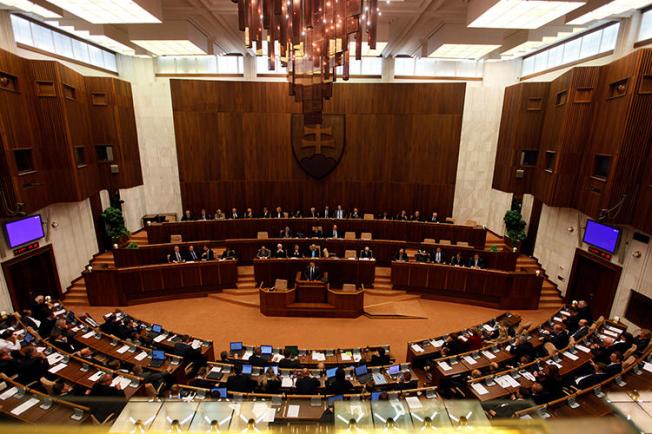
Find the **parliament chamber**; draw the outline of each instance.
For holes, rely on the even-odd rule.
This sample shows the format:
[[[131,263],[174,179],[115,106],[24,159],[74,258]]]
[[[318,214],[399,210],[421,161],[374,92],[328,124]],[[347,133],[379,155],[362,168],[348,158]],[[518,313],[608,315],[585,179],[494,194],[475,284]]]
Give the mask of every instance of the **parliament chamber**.
[[[364,431],[519,433],[652,433],[652,0],[441,0],[428,2],[360,0],[0,0],[0,428],[1,432],[86,433],[232,432],[325,433]]]

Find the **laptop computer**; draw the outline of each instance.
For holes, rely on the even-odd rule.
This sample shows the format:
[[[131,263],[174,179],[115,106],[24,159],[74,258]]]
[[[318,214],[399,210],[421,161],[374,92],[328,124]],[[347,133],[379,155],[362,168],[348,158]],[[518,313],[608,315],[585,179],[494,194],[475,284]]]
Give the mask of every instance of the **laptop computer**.
[[[166,358],[165,353],[163,350],[153,350],[152,353],[152,359],[149,365],[150,367],[154,367],[156,368],[162,366],[164,363]]]
[[[265,360],[270,360],[273,356],[273,347],[270,345],[261,345],[261,357]]]
[[[220,388],[211,388],[211,395],[214,397],[218,397],[223,399],[227,398],[227,388],[223,387],[218,387]]]
[[[372,392],[371,396],[371,400],[373,401],[377,401],[380,400],[380,399],[382,392]]]
[[[252,374],[252,365],[248,364],[246,364],[242,366],[242,374],[244,374],[248,375]]]
[[[293,356],[298,356],[299,354],[298,346],[292,345],[290,346],[286,346],[285,349],[287,351]]]
[[[372,372],[372,377],[375,384],[376,385],[383,385],[387,384],[387,380],[383,374],[384,373],[378,372],[374,372],[373,374]]]
[[[161,325],[157,324],[153,324],[152,327],[152,332],[158,334],[160,334],[162,332],[162,328]]]
[[[22,341],[22,344],[25,345],[29,344],[34,341],[34,336],[29,333],[26,333],[25,336]]]
[[[230,345],[230,352],[233,353],[239,352],[243,351],[243,346],[242,342],[231,342]]]
[[[335,368],[331,368],[326,370],[326,374],[328,379],[334,378],[336,374],[338,368],[336,366]]]
[[[356,367],[354,371],[357,378],[360,383],[367,383],[371,377],[371,375],[368,371],[368,369],[366,365],[361,365],[357,367]]]
[[[387,370],[388,374],[392,376],[399,375],[401,371],[400,366],[400,365],[396,364],[398,365],[393,365],[388,368]]]

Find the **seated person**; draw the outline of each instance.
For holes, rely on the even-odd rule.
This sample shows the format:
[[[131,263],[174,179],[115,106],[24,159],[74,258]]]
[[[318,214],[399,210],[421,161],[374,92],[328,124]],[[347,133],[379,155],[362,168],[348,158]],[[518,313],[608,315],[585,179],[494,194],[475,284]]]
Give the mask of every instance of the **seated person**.
[[[457,254],[453,257],[451,258],[450,263],[451,265],[460,266],[464,266],[465,264],[464,258],[462,257],[461,252],[457,252]]]
[[[431,255],[432,262],[440,264],[444,264],[446,262],[444,254],[441,248],[437,247],[436,249]]]
[[[393,259],[396,261],[405,261],[405,262],[409,261],[409,257],[407,253],[405,248],[401,248],[395,255]]]
[[[579,320],[580,319],[586,319],[590,322],[592,322],[593,321],[591,312],[590,308],[585,300],[579,300],[579,301],[575,307],[576,312],[577,311]]]
[[[345,216],[345,212],[342,207],[342,205],[338,205],[336,210],[335,213],[335,218],[339,219],[343,219]]]
[[[318,210],[317,212],[315,207],[311,207],[306,217],[314,218],[318,218],[319,217],[319,213]]]
[[[407,371],[402,374],[400,381],[396,385],[396,389],[403,390],[414,389],[418,387],[418,380],[412,378],[412,375],[410,371]]]
[[[243,217],[244,218],[254,218],[254,214],[253,213],[252,208],[247,208],[245,213]]]
[[[22,351],[23,359],[18,366],[18,381],[26,385],[35,381],[39,381],[41,377],[48,375],[49,364],[44,354],[32,346],[27,346]]]
[[[210,220],[211,218],[211,216],[207,213],[205,209],[202,209],[199,216],[198,220]]]
[[[415,213],[410,217],[410,220],[415,221],[422,221],[422,217],[420,213],[420,211],[416,210],[418,211],[413,212]]]
[[[605,366],[604,371],[606,375],[610,377],[616,375],[621,372],[623,368],[622,365],[623,358],[622,353],[618,351],[615,351],[610,354],[609,359],[609,363]]]
[[[302,280],[316,281],[321,279],[322,277],[321,271],[314,261],[310,261],[308,265],[302,273]]]
[[[289,215],[293,218],[301,218],[302,216],[302,211],[298,209]]]
[[[274,258],[287,258],[287,253],[282,244],[278,243],[276,247],[277,247],[273,255]]]
[[[429,262],[430,258],[430,256],[426,251],[425,249],[421,248],[420,247],[415,254],[415,260],[418,262]]]
[[[271,218],[271,213],[268,208],[269,207],[265,207],[264,206],[263,211],[261,215],[261,218]]]
[[[300,368],[300,363],[297,357],[290,348],[284,348],[284,358],[280,360],[278,364],[279,368]]]
[[[332,229],[329,235],[330,238],[341,238],[342,236],[342,234],[338,229],[337,225],[333,225]]]
[[[567,331],[563,325],[557,323],[553,327],[551,334],[545,338],[544,341],[551,342],[558,351],[568,346],[569,342],[569,335]]]
[[[211,249],[205,244],[203,247],[203,250],[201,255],[201,259],[205,261],[214,260],[215,256],[213,250]]]
[[[19,363],[12,355],[10,350],[6,348],[2,348],[0,351],[0,372],[1,372],[10,377],[14,375],[18,372]]]
[[[285,226],[285,228],[280,231],[279,234],[279,238],[292,238],[293,236],[293,234],[289,227],[290,226]]]
[[[549,392],[545,388],[542,384],[538,382],[534,382],[531,386],[531,391],[532,393],[531,398],[536,405],[544,404],[550,401],[551,396]]]
[[[484,261],[480,258],[479,254],[475,253],[471,259],[469,260],[467,265],[472,268],[476,268],[480,269],[481,268],[485,268],[484,263]]]
[[[516,343],[511,347],[510,352],[515,358],[515,359],[519,359],[523,356],[528,356],[533,357],[535,350],[531,342],[529,342],[525,336],[520,336],[516,341]]]
[[[362,213],[357,209],[359,208],[354,207],[353,210],[349,216],[349,218],[354,219],[361,219],[362,217]]]
[[[590,363],[592,369],[590,373],[576,377],[572,383],[576,388],[582,390],[593,386],[605,380],[608,376],[605,372],[605,365],[602,363],[591,360]]]
[[[185,258],[183,254],[181,253],[180,248],[177,244],[176,246],[175,244],[173,252],[169,255],[168,256],[168,262],[174,263],[178,263],[185,262]]]
[[[407,210],[402,210],[398,216],[397,215],[396,220],[407,221],[409,220],[409,217],[406,211]]]
[[[0,335],[0,350],[17,351],[21,349],[21,341],[18,336],[17,333],[9,329],[5,329]]]
[[[323,218],[332,218],[333,216],[330,211],[329,206],[326,205],[324,208],[323,214]]]
[[[259,347],[254,347],[253,352],[253,353],[248,360],[249,364],[256,366],[263,366],[269,363],[268,362],[265,358],[262,357],[261,348]]]
[[[232,208],[230,213],[229,216],[230,219],[236,219],[240,218],[239,214],[236,208],[234,208],[236,207]]]
[[[308,252],[307,257],[314,258],[318,258],[321,256],[320,252],[320,248],[314,244],[311,244],[308,250]]]
[[[320,383],[319,379],[312,377],[308,369],[304,368],[299,374],[295,386],[296,390],[296,394],[301,395],[314,395],[318,393],[320,387]]]
[[[378,354],[374,354],[371,359],[371,361],[367,364],[370,366],[382,366],[389,365],[391,362],[389,355],[387,355],[385,349],[381,347],[377,350]]]
[[[391,219],[388,212],[386,211],[385,211],[380,214],[379,214],[378,218],[382,220],[387,220]]]
[[[221,256],[222,259],[236,260],[239,258],[238,257],[235,250],[231,247],[227,247],[224,251]]]
[[[186,261],[198,261],[200,258],[200,254],[199,256],[195,250],[193,245],[191,245],[188,247],[188,251],[185,256],[186,256]]]
[[[431,216],[428,220],[430,222],[438,222],[438,214],[437,212],[433,212]]]
[[[280,392],[282,382],[279,378],[275,373],[272,367],[268,367],[265,371],[264,375],[259,376],[257,383],[258,383],[258,391],[262,393],[272,394],[276,394]]]
[[[647,329],[639,329],[636,335],[633,339],[633,343],[637,346],[637,353],[640,354],[646,349],[650,342],[651,332]]]
[[[374,259],[373,252],[369,247],[370,246],[366,246],[363,248],[364,249],[360,251],[359,258],[364,259]]]
[[[186,210],[181,220],[184,221],[190,221],[194,220],[194,218],[190,210]]]
[[[311,237],[316,238],[321,238],[323,235],[322,228],[319,226],[312,226],[311,231]]]
[[[328,249],[325,246],[322,250],[322,256],[323,258],[336,257],[336,254],[332,253],[330,253]]]
[[[281,207],[279,206],[277,206],[273,215],[274,218],[284,218],[285,216]]]
[[[193,338],[187,335],[182,335],[178,337],[181,339],[174,344],[174,354],[178,356],[182,357],[184,362],[193,363],[195,366],[195,370],[202,366],[206,366],[207,358],[202,354],[200,349],[193,348],[192,344],[194,340]]]
[[[226,216],[222,210],[221,209],[217,209],[215,213],[214,218],[216,220],[222,220],[226,218]]]
[[[110,400],[102,399],[97,401],[92,407],[92,413],[99,421],[103,421],[112,413],[119,413],[126,403],[126,396],[120,385],[111,386],[113,379],[113,375],[108,373],[101,376],[100,378],[87,393],[91,397],[115,398]]]
[[[327,388],[327,393],[334,395],[340,395],[352,393],[354,389],[352,383],[346,379],[346,375],[344,370],[342,367],[338,367],[335,374],[335,378],[330,383]]]
[[[250,376],[242,373],[242,366],[239,364],[235,364],[233,367],[233,373],[228,377],[226,385],[228,391],[233,391],[246,393],[250,393],[256,388],[257,384]]]
[[[271,252],[264,244],[263,247],[262,245],[258,251],[257,250],[256,257],[258,259],[267,259],[271,258]]]
[[[295,244],[292,251],[289,256],[289,257],[294,258],[300,258],[304,257],[303,253],[301,252],[300,247],[298,244]]]
[[[589,332],[589,324],[587,320],[585,319],[580,319],[578,323],[577,322],[577,327],[575,331],[572,335],[573,338],[576,342],[586,336]]]

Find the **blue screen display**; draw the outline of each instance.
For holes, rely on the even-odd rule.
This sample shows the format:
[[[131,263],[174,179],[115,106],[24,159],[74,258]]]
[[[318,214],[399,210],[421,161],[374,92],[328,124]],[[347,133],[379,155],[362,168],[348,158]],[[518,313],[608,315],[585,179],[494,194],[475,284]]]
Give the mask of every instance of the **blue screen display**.
[[[610,253],[614,253],[616,250],[621,230],[617,228],[601,224],[593,220],[589,220],[588,219],[583,241],[588,244]]]

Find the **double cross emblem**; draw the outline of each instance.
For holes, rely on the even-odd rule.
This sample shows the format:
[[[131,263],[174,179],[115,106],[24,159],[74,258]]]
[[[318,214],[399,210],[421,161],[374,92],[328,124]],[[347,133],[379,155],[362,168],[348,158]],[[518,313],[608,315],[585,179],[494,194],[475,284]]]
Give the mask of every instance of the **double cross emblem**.
[[[322,154],[322,148],[327,148],[336,149],[335,141],[332,135],[332,128],[328,127],[322,128],[320,123],[314,126],[304,126],[304,135],[301,146],[302,149],[313,147],[315,148],[315,154]],[[305,138],[312,134],[316,138],[312,141]]]

